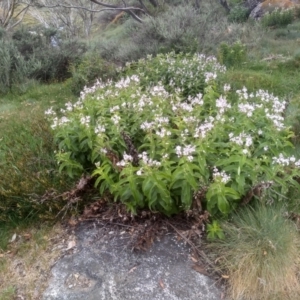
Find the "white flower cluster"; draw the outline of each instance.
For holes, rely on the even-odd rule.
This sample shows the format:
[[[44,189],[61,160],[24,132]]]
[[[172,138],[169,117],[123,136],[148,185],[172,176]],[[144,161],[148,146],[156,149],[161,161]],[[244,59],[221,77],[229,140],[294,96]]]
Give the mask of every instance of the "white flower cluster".
[[[274,157],[272,158],[273,164],[278,164],[284,166],[295,165],[296,167],[300,167],[300,158],[299,160],[295,160],[297,159],[293,156],[287,157],[285,157],[281,152],[278,157]]]
[[[85,126],[89,126],[90,124],[90,120],[91,120],[90,116],[82,116],[80,119],[80,123]]]
[[[191,145],[188,145],[184,147],[180,146],[176,146],[175,151],[176,155],[179,157],[183,157],[183,156],[187,157],[187,160],[191,162],[192,160],[193,162],[193,158],[192,154],[196,151],[196,147]]]
[[[194,138],[200,138],[198,137],[205,138],[207,134],[207,133],[213,129],[214,127],[214,118],[211,116],[209,116],[207,121],[206,119],[203,124],[200,125],[195,128]]]
[[[277,130],[282,130],[284,127],[284,119],[283,114],[287,104],[286,101],[280,101],[278,97],[276,97],[272,94],[271,94],[266,91],[259,89],[255,94],[251,93],[249,94],[246,87],[241,90],[237,90],[236,92],[238,95],[241,102],[237,105],[240,112],[245,113],[248,117],[252,117],[255,110],[258,109],[264,109],[265,116],[272,121],[274,125]],[[252,103],[248,102],[248,99],[252,99]],[[255,104],[253,98],[256,98]],[[260,99],[261,103],[257,103]]]
[[[216,181],[220,181],[225,184],[230,181],[231,178],[228,174],[227,175],[225,171],[221,171],[221,172],[216,168],[218,167],[214,167],[213,170],[213,179]]]
[[[216,106],[219,110],[218,113],[222,115],[226,110],[231,108],[231,104],[228,103],[226,97],[225,97],[221,95],[216,101]]]
[[[51,128],[54,129],[57,127],[58,127],[68,124],[70,121],[67,117],[63,116],[63,117],[59,119],[56,116],[53,120],[53,124],[52,122]]]
[[[129,155],[125,152],[124,151],[123,157],[124,158],[115,165],[122,167],[123,167],[127,165],[131,162],[133,161],[133,157],[130,155]]]
[[[99,124],[95,127],[95,132],[96,134],[100,134],[105,132],[105,127]]]
[[[148,156],[147,152],[141,152],[143,153],[138,155],[138,156],[141,160],[142,164],[148,166],[153,167],[157,167],[161,166],[161,163],[158,161],[152,159],[148,157]]]
[[[253,143],[253,139],[251,135],[248,135],[243,132],[238,135],[239,136],[234,136],[234,134],[233,133],[229,133],[229,139],[230,141],[235,143],[241,146],[243,146],[250,147]]]

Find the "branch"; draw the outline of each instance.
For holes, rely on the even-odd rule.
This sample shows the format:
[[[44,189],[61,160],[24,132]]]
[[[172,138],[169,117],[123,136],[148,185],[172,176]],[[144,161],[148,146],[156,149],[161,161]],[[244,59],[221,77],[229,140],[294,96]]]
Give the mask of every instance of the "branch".
[[[33,6],[37,6],[41,8],[56,8],[60,7],[72,9],[80,9],[85,10],[91,12],[101,12],[109,10],[116,10],[123,11],[129,14],[136,20],[141,23],[143,22],[141,18],[136,15],[133,11],[138,11],[148,15],[148,14],[145,10],[138,7],[131,6],[129,7],[120,7],[103,3],[96,0],[89,0],[92,2],[105,7],[105,8],[98,10],[91,9],[81,6],[70,5],[58,4],[50,6],[51,5],[46,5],[38,3],[38,5],[30,4],[27,5]]]

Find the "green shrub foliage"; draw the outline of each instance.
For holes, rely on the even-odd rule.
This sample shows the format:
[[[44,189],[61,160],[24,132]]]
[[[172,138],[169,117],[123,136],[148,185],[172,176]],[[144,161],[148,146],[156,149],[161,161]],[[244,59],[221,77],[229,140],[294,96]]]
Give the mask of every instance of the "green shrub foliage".
[[[117,76],[116,67],[114,64],[104,61],[100,55],[95,51],[86,54],[78,66],[73,65],[71,68],[72,75],[71,86],[72,92],[78,96],[85,86],[91,85],[98,79],[104,80],[112,79]]]
[[[274,26],[283,27],[287,26],[287,25],[292,23],[294,18],[294,10],[292,9],[288,9],[284,10],[280,9],[275,9],[273,12],[265,14],[262,18],[262,22],[263,26],[268,27]]]
[[[162,84],[168,92],[175,92],[177,89],[183,97],[196,96],[199,92],[203,93],[206,86],[207,86],[206,77],[209,74],[215,78],[217,73],[221,72],[221,73],[225,72],[225,67],[217,63],[215,57],[195,54],[178,53],[172,52],[168,54],[160,54],[155,57],[148,55],[146,59],[141,59],[137,62],[127,63],[122,72],[128,76],[135,74],[139,74],[140,85],[145,89],[150,86],[154,86],[160,83]]]
[[[244,6],[244,4],[237,4],[239,5],[235,5],[230,11],[228,18],[229,21],[232,22],[241,23],[246,22],[248,18],[250,13],[249,9]]]
[[[230,86],[217,83],[218,74],[226,70],[214,58],[201,55],[180,57],[181,62],[176,62],[173,54],[159,57],[151,73],[155,73],[152,85],[146,86],[143,79],[146,73],[137,67],[136,74],[123,78],[115,83],[110,81],[106,83],[98,81],[94,86],[84,89],[77,104],[66,103],[66,109],[57,114],[50,108],[46,113],[53,121],[52,125],[58,147],[57,158],[60,170],[64,170],[71,176],[89,172],[96,178],[96,184],[101,194],[108,191],[118,200],[122,201],[133,212],[140,208],[148,207],[153,210],[161,211],[168,215],[190,209],[194,198],[199,194],[203,205],[212,215],[221,214],[227,215],[243,199],[266,195],[274,201],[283,198],[290,188],[298,185],[296,179],[299,173],[300,160],[289,154],[292,148],[290,139],[293,134],[284,124],[283,113],[287,103],[262,89],[250,94],[246,88],[232,92]],[[157,81],[164,73],[168,73],[168,80]],[[200,93],[195,93],[197,87]]]
[[[28,80],[33,79],[45,82],[54,81],[61,81],[71,76],[70,68],[71,64],[77,64],[86,50],[86,45],[77,41],[61,41],[55,31],[48,29],[40,29],[36,31],[30,31],[29,29],[21,28],[13,33],[11,38],[7,35],[3,34],[0,40],[0,88],[1,93],[5,93],[14,88],[20,90],[22,85]]]
[[[247,58],[247,54],[245,46],[239,42],[235,42],[234,44],[230,45],[226,43],[222,43],[219,48],[218,53],[218,59],[220,63],[225,65],[227,67],[241,66],[241,64],[245,62]]]

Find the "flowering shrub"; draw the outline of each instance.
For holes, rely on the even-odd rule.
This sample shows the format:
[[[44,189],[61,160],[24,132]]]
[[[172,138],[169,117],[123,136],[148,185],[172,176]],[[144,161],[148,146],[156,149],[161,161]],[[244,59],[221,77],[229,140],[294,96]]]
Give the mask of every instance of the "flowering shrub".
[[[168,61],[175,78],[169,77],[169,84],[174,81],[175,88],[169,90],[160,82],[147,87],[145,83],[145,75],[138,66],[138,75],[124,78],[117,82],[97,82],[93,87],[84,89],[79,100],[74,104],[68,102],[60,117],[51,109],[46,112],[53,120],[52,126],[58,146],[57,158],[61,170],[66,170],[70,176],[84,172],[90,172],[96,179],[96,184],[101,194],[108,190],[118,200],[122,201],[133,213],[139,208],[148,207],[153,210],[161,211],[168,215],[190,209],[193,201],[198,201],[213,214],[227,214],[243,199],[266,194],[269,201],[277,200],[284,196],[291,185],[297,185],[296,177],[299,173],[300,160],[290,155],[292,148],[290,141],[292,134],[289,128],[285,127],[283,115],[287,103],[262,90],[250,94],[245,87],[241,90],[231,91],[229,83],[219,88],[216,82],[217,73],[205,73],[197,58],[185,64],[172,65],[172,60],[167,54],[162,60]],[[187,77],[197,69],[202,70],[205,86],[195,95],[197,80]],[[204,62],[209,61],[211,70],[226,71],[213,60],[199,55]],[[182,90],[188,91],[191,87],[192,94],[186,97],[182,97]],[[152,83],[156,81],[162,70],[158,68]],[[181,74],[183,79],[181,87],[179,79]],[[167,67],[162,63],[163,71]],[[190,82],[190,86],[186,85],[186,80]]]
[[[206,57],[205,55],[196,53],[197,54],[186,54],[184,53],[176,54],[172,52],[168,54],[160,54],[155,57],[149,56],[145,59],[141,59],[137,62],[128,63],[123,71],[126,75],[139,74],[140,84],[145,88],[162,83],[165,88],[168,92],[173,92],[178,88],[184,97],[195,96],[199,93],[203,93],[204,89],[210,79],[217,79],[217,73],[222,73],[226,70],[224,66],[217,63],[216,57],[210,56]]]

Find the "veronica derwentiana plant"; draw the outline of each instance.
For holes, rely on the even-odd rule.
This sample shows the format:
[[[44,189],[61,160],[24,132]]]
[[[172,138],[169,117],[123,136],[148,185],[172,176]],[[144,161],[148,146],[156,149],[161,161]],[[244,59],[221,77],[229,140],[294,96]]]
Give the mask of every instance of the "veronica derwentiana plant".
[[[193,200],[193,194],[199,190],[205,190],[206,194],[202,201],[204,206],[213,214],[217,213],[228,214],[247,193],[262,182],[272,182],[268,196],[277,199],[287,190],[287,185],[297,185],[295,180],[299,174],[299,159],[289,155],[291,147],[289,140],[293,133],[285,126],[283,115],[287,103],[262,89],[254,93],[249,93],[246,87],[234,92],[228,83],[218,87],[215,78],[226,69],[217,63],[215,58],[202,55],[175,55],[174,53],[138,62],[135,74],[123,78],[116,82],[97,82],[93,87],[85,88],[77,102],[73,104],[67,103],[65,110],[58,115],[51,108],[45,113],[52,118],[56,139],[59,149],[57,157],[61,170],[67,170],[70,174],[88,172],[96,176],[96,184],[102,193],[107,190],[134,212],[139,208],[147,206],[154,210],[159,210],[169,215],[190,208]]]

